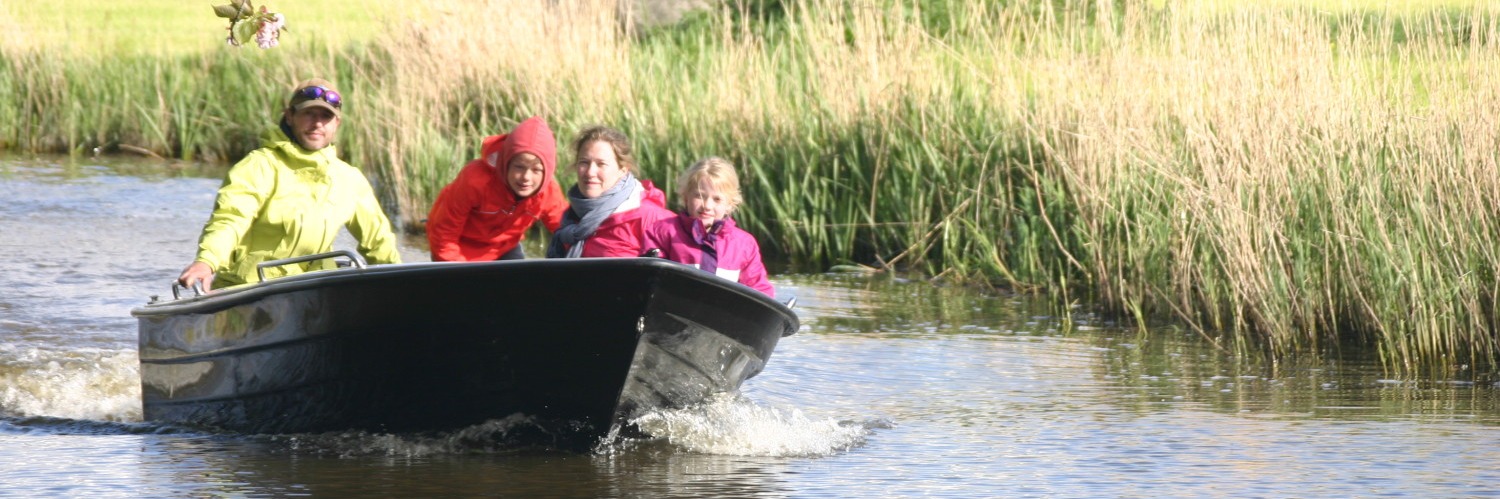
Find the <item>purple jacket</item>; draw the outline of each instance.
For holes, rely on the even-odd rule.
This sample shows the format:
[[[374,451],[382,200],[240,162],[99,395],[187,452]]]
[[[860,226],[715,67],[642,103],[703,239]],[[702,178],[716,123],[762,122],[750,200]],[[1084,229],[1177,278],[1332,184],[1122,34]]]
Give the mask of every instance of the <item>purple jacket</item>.
[[[767,278],[767,273],[761,259],[758,243],[752,235],[736,226],[732,219],[726,217],[717,223],[717,234],[707,235],[701,221],[680,213],[676,216],[659,220],[646,232],[644,249],[656,248],[662,250],[662,257],[693,266],[730,280],[736,281],[774,298],[774,290]]]

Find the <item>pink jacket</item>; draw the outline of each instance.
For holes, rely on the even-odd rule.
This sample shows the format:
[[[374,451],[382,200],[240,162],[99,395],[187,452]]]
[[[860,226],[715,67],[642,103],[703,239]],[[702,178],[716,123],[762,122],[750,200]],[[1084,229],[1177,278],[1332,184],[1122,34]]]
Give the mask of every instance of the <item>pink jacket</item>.
[[[676,216],[658,221],[646,234],[646,249],[660,249],[664,258],[704,269],[704,250],[710,243],[716,256],[714,273],[721,277],[741,283],[774,298],[774,288],[769,282],[756,239],[749,233],[738,228],[731,218],[725,218],[720,222],[717,236],[708,242],[704,242],[706,235],[702,222],[695,217],[680,214]]]
[[[642,180],[642,197],[639,207],[626,211],[614,213],[604,220],[591,236],[585,239],[581,257],[587,258],[600,257],[639,257],[647,248],[643,247],[645,235],[649,228],[660,220],[673,218],[673,212],[665,208],[665,194],[648,180]]]

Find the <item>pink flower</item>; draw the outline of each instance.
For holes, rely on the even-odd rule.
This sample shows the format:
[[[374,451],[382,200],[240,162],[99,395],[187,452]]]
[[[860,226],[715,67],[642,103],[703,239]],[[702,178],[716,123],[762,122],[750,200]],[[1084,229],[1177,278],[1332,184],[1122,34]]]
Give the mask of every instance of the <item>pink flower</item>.
[[[272,13],[267,16],[263,15],[261,19],[259,28],[255,36],[255,40],[258,46],[263,49],[268,49],[277,46],[279,42],[279,32],[285,25],[285,20],[283,15],[279,13]]]

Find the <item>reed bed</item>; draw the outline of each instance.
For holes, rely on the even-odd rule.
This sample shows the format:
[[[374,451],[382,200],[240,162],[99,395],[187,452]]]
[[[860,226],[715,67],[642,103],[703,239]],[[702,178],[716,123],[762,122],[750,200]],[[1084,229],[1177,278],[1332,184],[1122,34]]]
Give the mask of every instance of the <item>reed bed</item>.
[[[593,122],[615,125],[634,137],[645,177],[667,184],[678,170],[701,156],[722,155],[741,166],[747,201],[739,218],[773,256],[808,270],[852,262],[1049,293],[1065,306],[1078,298],[1141,320],[1170,315],[1226,348],[1319,353],[1352,341],[1376,345],[1395,370],[1457,376],[1497,362],[1496,198],[1500,185],[1496,164],[1499,55],[1495,7],[1464,5],[1401,11],[1323,10],[1291,6],[1198,9],[1175,2],[1045,2],[1011,6],[978,1],[832,0],[736,2],[671,28],[639,31],[626,27],[610,0],[570,2],[431,2],[362,43],[296,45],[265,53],[219,50],[170,57],[74,58],[5,45],[0,70],[0,141],[11,148],[75,150],[129,143],[181,158],[229,160],[252,148],[287,85],[309,74],[331,75],[351,96],[341,148],[377,180],[406,227],[418,227],[436,193],[475,152],[480,139],[532,115],[544,115],[559,134],[564,165],[570,135]]]
[[[1342,19],[1332,30],[1327,17],[1310,10],[1227,17],[1161,16],[1142,10],[1124,12],[1119,31],[1099,30],[1098,62],[1074,72],[1078,58],[1064,54],[1042,88],[1073,104],[1046,109],[1038,124],[1054,126],[1039,139],[1049,151],[1049,173],[1066,177],[1079,218],[1081,246],[1092,250],[1085,271],[1104,300],[1141,316],[1172,312],[1202,331],[1243,331],[1275,352],[1330,348],[1350,336],[1374,342],[1386,357],[1414,370],[1418,364],[1445,375],[1493,362],[1496,349],[1494,258],[1497,130],[1488,110],[1498,103],[1493,89],[1481,83],[1496,78],[1495,10],[1475,9],[1462,15],[1445,12],[1348,28],[1363,19]]]

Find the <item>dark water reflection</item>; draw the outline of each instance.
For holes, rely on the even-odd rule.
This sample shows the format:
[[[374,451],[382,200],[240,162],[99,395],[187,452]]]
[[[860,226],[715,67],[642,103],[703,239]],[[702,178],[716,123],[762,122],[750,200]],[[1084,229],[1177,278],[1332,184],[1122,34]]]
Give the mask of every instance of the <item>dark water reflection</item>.
[[[132,308],[168,291],[167,284],[190,256],[223,170],[121,161],[0,158],[0,414],[0,495],[134,497],[226,496],[819,497],[1124,497],[1499,496],[1500,403],[1491,373],[1459,379],[1389,379],[1368,355],[1347,351],[1331,358],[1275,361],[1224,353],[1195,335],[1166,325],[1143,332],[1119,327],[1079,309],[1063,310],[1025,299],[883,277],[845,274],[774,276],[779,294],[798,296],[804,330],[782,342],[766,371],[746,384],[742,393],[699,408],[650,415],[641,423],[655,438],[614,442],[583,453],[507,443],[530,428],[523,419],[502,419],[447,435],[340,434],[261,436],[215,434],[141,423]],[[426,259],[418,240],[401,248],[408,261]]]

